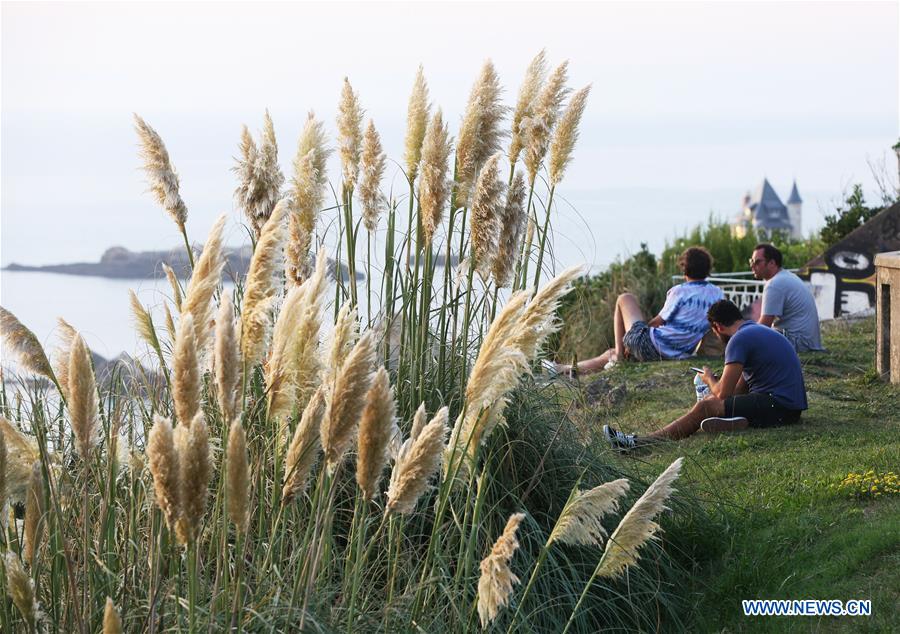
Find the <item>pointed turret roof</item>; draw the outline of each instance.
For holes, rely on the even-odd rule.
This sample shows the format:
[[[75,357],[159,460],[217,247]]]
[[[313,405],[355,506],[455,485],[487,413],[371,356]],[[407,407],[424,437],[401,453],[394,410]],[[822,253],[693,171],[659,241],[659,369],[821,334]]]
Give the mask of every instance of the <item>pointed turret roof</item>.
[[[796,180],[794,180],[792,189],[789,198],[787,202],[788,205],[793,204],[799,204],[803,202],[799,194],[797,187]]]
[[[764,179],[760,186],[755,190],[751,200],[750,208],[753,214],[754,226],[770,229],[790,229],[791,226],[786,207],[768,181]]]

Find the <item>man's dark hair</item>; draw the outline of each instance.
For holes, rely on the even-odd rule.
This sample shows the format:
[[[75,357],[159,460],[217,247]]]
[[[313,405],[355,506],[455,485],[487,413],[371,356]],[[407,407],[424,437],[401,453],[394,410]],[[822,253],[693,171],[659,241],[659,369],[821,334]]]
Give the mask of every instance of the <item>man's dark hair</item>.
[[[712,267],[713,259],[710,253],[704,247],[689,247],[679,256],[678,264],[685,275],[690,278],[699,280],[708,277]]]
[[[766,243],[762,243],[754,246],[754,251],[762,249],[765,260],[774,261],[780,269],[782,266],[783,257],[781,251],[771,244]]]
[[[708,321],[711,323],[715,322],[723,326],[728,327],[732,325],[743,318],[741,311],[734,303],[726,299],[715,302],[709,309],[707,315]]]

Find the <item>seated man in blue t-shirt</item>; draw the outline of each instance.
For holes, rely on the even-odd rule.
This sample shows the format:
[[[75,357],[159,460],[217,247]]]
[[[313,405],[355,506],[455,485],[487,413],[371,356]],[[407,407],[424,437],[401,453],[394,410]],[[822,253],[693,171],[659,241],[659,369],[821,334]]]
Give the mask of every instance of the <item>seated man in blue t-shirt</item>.
[[[658,315],[647,321],[641,310],[637,299],[632,293],[624,293],[618,296],[613,316],[615,345],[599,356],[581,362],[575,367],[559,364],[550,369],[556,372],[584,374],[604,369],[626,358],[640,362],[687,358],[692,355],[699,342],[710,328],[705,314],[711,305],[724,297],[722,290],[707,280],[713,264],[712,257],[706,249],[701,247],[690,247],[683,252],[679,259],[679,265],[684,275],[685,282],[669,289],[664,305]]]
[[[808,408],[805,387],[800,361],[791,343],[777,331],[744,319],[738,307],[728,300],[721,300],[712,305],[708,312],[708,319],[712,329],[725,344],[725,369],[718,379],[709,368],[704,367],[703,380],[709,387],[711,395],[698,403],[686,414],[663,428],[644,437],[624,433],[605,425],[603,429],[607,440],[616,448],[631,448],[643,441],[682,439],[700,430],[711,432],[740,430],[749,427],[768,427],[798,422],[802,411]]]

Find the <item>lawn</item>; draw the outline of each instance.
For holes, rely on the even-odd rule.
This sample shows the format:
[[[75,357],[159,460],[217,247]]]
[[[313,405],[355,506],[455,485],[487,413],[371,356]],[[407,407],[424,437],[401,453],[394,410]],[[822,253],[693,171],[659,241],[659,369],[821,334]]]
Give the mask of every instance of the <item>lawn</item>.
[[[700,433],[689,439],[626,455],[610,455],[613,463],[657,473],[679,455],[686,458],[679,494],[704,499],[711,514],[708,527],[673,516],[667,519],[667,547],[684,555],[685,585],[671,591],[683,599],[691,631],[838,631],[895,632],[900,630],[900,494],[856,495],[838,486],[849,473],[900,473],[900,388],[881,383],[874,374],[874,319],[826,324],[823,333],[828,352],[802,355],[810,406],[797,426],[713,436]],[[600,443],[599,430],[604,422],[627,431],[649,431],[677,417],[695,401],[689,367],[698,361],[657,364],[625,364],[605,374],[598,403],[582,405],[577,420],[593,443]],[[743,617],[741,599],[872,599],[871,617]],[[580,378],[585,391],[595,377]],[[708,360],[713,367],[722,360]]]

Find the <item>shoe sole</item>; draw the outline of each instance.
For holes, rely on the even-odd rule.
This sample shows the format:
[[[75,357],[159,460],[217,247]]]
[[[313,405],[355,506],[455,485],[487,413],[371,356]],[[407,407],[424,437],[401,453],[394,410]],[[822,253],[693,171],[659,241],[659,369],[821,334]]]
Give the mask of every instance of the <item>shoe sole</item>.
[[[702,420],[700,428],[703,432],[712,433],[718,433],[725,432],[744,430],[749,424],[747,419],[743,417],[712,417]]]

